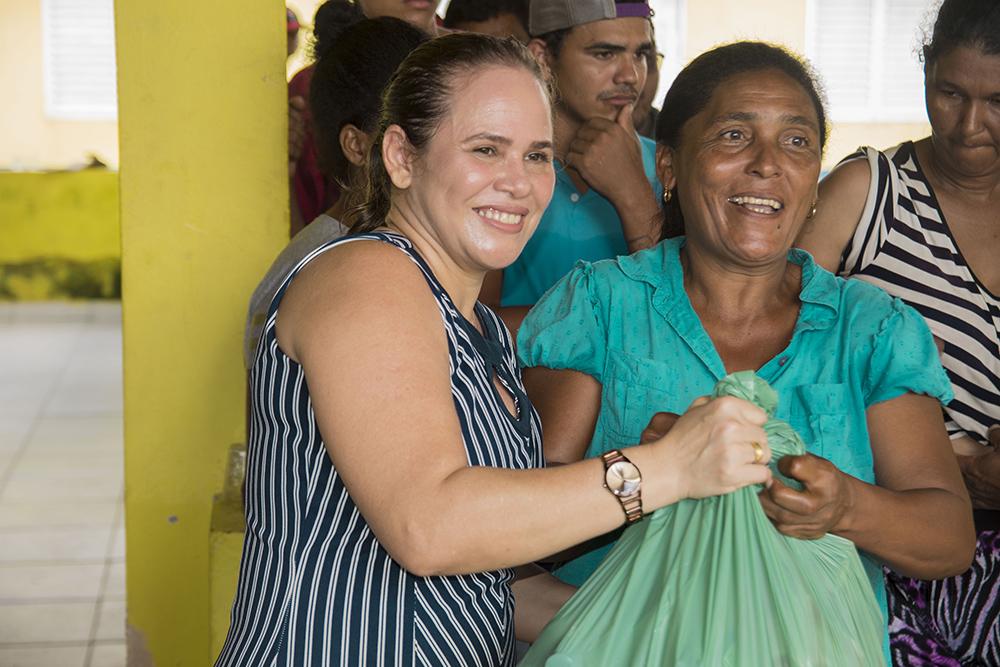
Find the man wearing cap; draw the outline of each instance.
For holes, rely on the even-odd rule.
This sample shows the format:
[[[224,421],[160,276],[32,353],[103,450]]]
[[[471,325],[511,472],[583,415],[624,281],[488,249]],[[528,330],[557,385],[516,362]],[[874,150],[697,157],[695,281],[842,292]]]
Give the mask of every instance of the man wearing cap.
[[[495,274],[481,297],[495,303],[498,291],[502,307],[532,305],[579,260],[597,261],[653,246],[660,238],[659,198],[662,189],[655,177],[655,143],[636,134],[632,112],[645,83],[648,57],[653,53],[649,3],[606,0],[531,0],[529,20],[530,48],[552,73],[558,92],[554,128],[557,179],[552,199],[534,234],[517,261],[503,272],[499,290]],[[506,309],[507,320],[516,326],[519,322],[516,312]]]

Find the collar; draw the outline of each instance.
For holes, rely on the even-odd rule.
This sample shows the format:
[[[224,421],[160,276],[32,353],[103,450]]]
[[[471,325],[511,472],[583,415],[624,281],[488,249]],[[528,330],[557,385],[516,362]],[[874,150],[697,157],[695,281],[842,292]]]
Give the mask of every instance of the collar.
[[[686,240],[682,236],[663,241],[652,248],[619,258],[618,263],[622,272],[634,280],[647,283],[654,288],[653,305],[662,313],[666,314],[679,296],[687,300],[683,282],[683,272],[679,254]],[[840,301],[840,279],[817,265],[809,253],[797,248],[791,248],[787,255],[788,261],[801,266],[802,280],[799,297],[802,304],[795,332],[814,329],[826,329],[833,325],[839,317]]]

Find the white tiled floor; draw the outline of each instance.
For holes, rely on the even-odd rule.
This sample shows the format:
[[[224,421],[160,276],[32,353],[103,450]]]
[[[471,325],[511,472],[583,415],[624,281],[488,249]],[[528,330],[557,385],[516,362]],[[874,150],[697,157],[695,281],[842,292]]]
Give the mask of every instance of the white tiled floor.
[[[125,634],[121,340],[120,306],[116,303],[62,304],[0,304],[0,667],[120,667],[125,665]]]

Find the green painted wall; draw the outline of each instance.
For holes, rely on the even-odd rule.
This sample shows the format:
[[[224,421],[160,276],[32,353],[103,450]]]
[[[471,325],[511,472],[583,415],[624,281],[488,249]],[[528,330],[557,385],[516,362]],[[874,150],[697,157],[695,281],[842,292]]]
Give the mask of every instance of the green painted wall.
[[[30,300],[92,298],[116,298],[120,296],[121,239],[119,217],[118,173],[104,170],[89,170],[77,172],[20,173],[0,173],[0,300]]]

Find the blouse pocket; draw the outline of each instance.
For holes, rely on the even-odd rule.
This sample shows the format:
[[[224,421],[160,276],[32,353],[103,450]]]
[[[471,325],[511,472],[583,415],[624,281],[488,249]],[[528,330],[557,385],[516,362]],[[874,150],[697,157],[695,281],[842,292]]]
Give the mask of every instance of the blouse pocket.
[[[601,410],[604,430],[609,442],[605,447],[605,451],[612,448],[632,446],[638,443],[642,433],[655,413],[663,411],[670,412],[682,412],[677,407],[679,395],[676,386],[676,369],[672,364],[634,356],[617,350],[609,350],[602,400]]]
[[[873,460],[866,436],[860,439],[852,432],[852,420],[848,417],[853,405],[850,391],[845,383],[804,385],[796,388],[796,402],[792,411],[792,425],[798,429],[805,442],[809,452],[829,460],[843,472],[867,481],[873,481]]]

